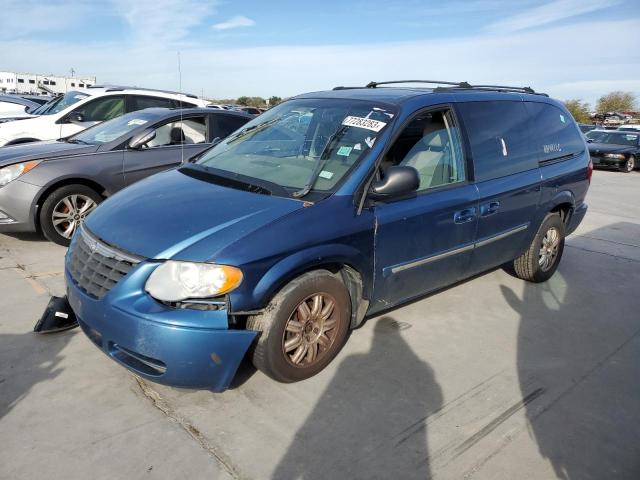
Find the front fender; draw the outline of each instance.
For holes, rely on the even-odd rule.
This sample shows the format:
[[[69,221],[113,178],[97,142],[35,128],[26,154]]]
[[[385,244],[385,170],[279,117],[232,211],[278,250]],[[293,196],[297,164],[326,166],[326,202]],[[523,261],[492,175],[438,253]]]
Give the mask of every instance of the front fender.
[[[368,298],[371,291],[371,279],[373,268],[373,260],[365,257],[362,252],[351,246],[343,244],[326,244],[301,250],[278,261],[269,268],[250,291],[236,297],[233,291],[230,295],[230,300],[232,312],[260,310],[266,306],[274,295],[285,285],[293,279],[306,271],[330,265],[347,265],[359,272],[363,283],[363,297]]]

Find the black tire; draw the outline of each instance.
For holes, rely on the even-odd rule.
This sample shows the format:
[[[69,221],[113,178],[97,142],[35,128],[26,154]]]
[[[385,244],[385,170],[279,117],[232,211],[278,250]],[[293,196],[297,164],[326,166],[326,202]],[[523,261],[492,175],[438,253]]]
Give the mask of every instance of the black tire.
[[[540,227],[531,244],[525,253],[513,261],[513,271],[518,278],[531,282],[538,283],[547,281],[555,272],[559,264],[563,253],[565,236],[565,226],[559,214],[555,213],[549,213],[545,218]],[[547,264],[541,265],[542,259],[541,251],[543,248],[543,240],[548,241],[548,237],[544,237],[554,228],[559,237],[557,246],[551,263]]]
[[[637,167],[635,158],[632,154],[624,163],[620,165],[619,170],[624,173],[630,173]]]
[[[63,246],[68,246],[71,238],[67,238],[58,232],[53,222],[53,216],[54,210],[63,199],[74,195],[78,195],[89,198],[97,205],[104,199],[94,190],[87,186],[79,184],[74,184],[61,187],[49,194],[43,203],[39,213],[39,220],[41,229],[45,237],[49,240]],[[86,214],[82,214],[77,220],[78,224],[82,222]]]
[[[323,370],[335,357],[343,346],[348,336],[351,314],[351,305],[349,293],[339,277],[326,270],[316,270],[304,274],[287,284],[271,301],[263,314],[249,317],[246,328],[262,332],[250,353],[254,366],[270,377],[280,382],[289,383],[306,379]],[[327,321],[335,319],[335,331],[325,334],[321,329],[317,337],[324,337],[330,340],[330,344],[323,350],[319,340],[316,349],[316,359],[308,364],[294,365],[294,359],[306,335],[306,325],[312,321],[300,322],[305,326],[300,331],[300,346],[289,353],[285,353],[285,340],[292,341],[297,339],[290,336],[297,334],[285,330],[290,321],[300,321],[299,307],[303,302],[312,301],[318,295],[323,295],[323,300],[332,299],[335,304]],[[301,361],[307,362],[309,353],[306,349]],[[307,333],[314,335],[313,330]],[[320,304],[327,305],[329,302]]]

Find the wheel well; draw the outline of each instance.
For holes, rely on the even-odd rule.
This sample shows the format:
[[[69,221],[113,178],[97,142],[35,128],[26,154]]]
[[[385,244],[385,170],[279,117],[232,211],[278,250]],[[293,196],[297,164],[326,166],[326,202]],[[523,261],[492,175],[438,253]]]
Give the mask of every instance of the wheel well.
[[[20,138],[6,143],[5,146],[16,145],[26,143],[41,141],[39,139],[33,138]]]
[[[566,225],[567,225],[571,216],[573,212],[573,205],[570,203],[562,203],[557,205],[549,211],[552,212],[559,213],[562,221]]]
[[[86,186],[94,190],[105,199],[106,197],[106,191],[104,187],[95,181],[79,178],[69,178],[60,181],[50,186],[40,194],[36,202],[34,217],[34,221],[37,229],[41,229],[39,217],[39,212],[43,202],[52,192],[64,186],[77,184]]]
[[[353,267],[347,264],[332,262],[333,263],[318,264],[302,270],[294,272],[295,274],[283,279],[268,300],[270,302],[273,297],[292,280],[306,273],[316,270],[327,270],[337,277],[345,284],[351,299],[352,314],[351,323],[351,328],[355,328],[361,324],[367,311],[369,303],[368,299],[364,297],[364,285],[361,273]]]

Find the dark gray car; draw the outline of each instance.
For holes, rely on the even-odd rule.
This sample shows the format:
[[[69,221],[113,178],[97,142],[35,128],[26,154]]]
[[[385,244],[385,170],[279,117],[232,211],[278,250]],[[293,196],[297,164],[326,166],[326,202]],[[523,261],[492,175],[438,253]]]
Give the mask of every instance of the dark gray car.
[[[153,174],[173,167],[195,156],[208,148],[218,139],[222,139],[253,118],[245,113],[199,108],[178,110],[161,108],[152,108],[130,113],[97,125],[70,137],[54,141],[37,142],[0,148],[0,232],[41,231],[50,241],[66,246],[78,225],[103,199],[129,185]]]

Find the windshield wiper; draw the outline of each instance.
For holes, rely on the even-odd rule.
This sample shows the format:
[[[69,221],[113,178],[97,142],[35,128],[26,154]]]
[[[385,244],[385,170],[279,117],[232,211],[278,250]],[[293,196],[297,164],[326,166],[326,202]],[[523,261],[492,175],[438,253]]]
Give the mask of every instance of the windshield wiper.
[[[228,187],[251,192],[286,197],[288,197],[288,191],[283,187],[277,183],[219,169],[201,164],[193,164],[185,164],[177,170],[194,178],[206,181],[215,180],[217,184]]]
[[[91,145],[91,143],[78,139],[66,139],[68,140],[64,140],[68,143],[76,144]]]
[[[314,168],[309,178],[303,188],[292,193],[292,196],[296,198],[300,198],[308,194],[312,188],[330,157],[330,145],[337,139],[343,136],[346,131],[349,127],[347,126],[342,126],[331,135],[317,160]]]

